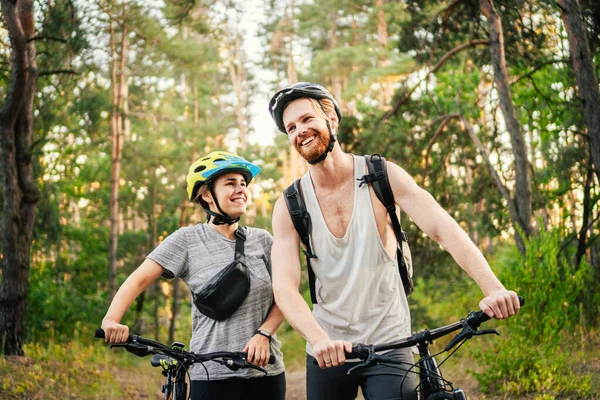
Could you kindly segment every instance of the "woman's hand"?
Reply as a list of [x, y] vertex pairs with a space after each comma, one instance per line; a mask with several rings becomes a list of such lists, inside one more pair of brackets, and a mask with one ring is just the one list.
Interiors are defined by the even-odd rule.
[[122, 343], [126, 342], [129, 336], [129, 329], [127, 325], [123, 325], [112, 319], [107, 319], [105, 318], [102, 322], [101, 328], [105, 331], [105, 341], [112, 344], [117, 343]]
[[248, 353], [248, 361], [253, 364], [259, 367], [265, 367], [268, 363], [270, 356], [270, 342], [269, 338], [259, 334], [255, 334], [249, 341], [242, 351]]

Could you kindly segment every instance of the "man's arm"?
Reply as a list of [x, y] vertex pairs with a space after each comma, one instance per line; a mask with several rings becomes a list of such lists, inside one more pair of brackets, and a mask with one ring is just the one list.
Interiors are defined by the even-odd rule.
[[299, 288], [301, 277], [301, 267], [299, 255], [300, 239], [295, 229], [283, 198], [281, 196], [276, 203], [273, 211], [272, 224], [274, 239], [272, 250], [272, 275], [275, 300], [280, 309], [292, 327], [304, 337], [310, 344], [313, 350], [313, 354], [322, 368], [344, 364], [345, 358], [344, 349], [351, 352], [351, 343], [341, 341], [332, 341], [314, 318], [309, 307], [299, 292]]
[[458, 224], [436, 201], [428, 192], [418, 186], [406, 171], [394, 163], [387, 162], [388, 177], [394, 194], [396, 204], [416, 223], [419, 228], [451, 254], [459, 266], [465, 270], [475, 281], [483, 292], [485, 297], [479, 304], [482, 311], [489, 315], [500, 319], [507, 318], [519, 311], [519, 302], [515, 292], [506, 290], [492, 271], [482, 253]]

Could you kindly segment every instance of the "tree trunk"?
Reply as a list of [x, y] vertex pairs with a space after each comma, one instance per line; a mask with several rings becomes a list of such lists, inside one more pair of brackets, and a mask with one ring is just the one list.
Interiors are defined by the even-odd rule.
[[136, 298], [135, 315], [135, 321], [131, 329], [132, 332], [140, 333], [144, 332], [145, 326], [145, 321], [142, 313], [144, 308], [144, 303], [146, 291], [144, 291]]
[[[389, 58], [385, 56], [388, 43], [388, 26], [386, 20], [386, 16], [383, 8], [387, 1], [388, 0], [376, 0], [377, 14], [377, 37], [379, 46], [382, 52], [382, 56], [378, 59], [378, 64], [380, 68], [386, 68], [390, 63]], [[378, 93], [378, 100], [381, 108], [387, 107], [392, 102], [394, 90], [393, 80], [388, 77], [382, 77], [380, 81], [380, 89]]]
[[[116, 45], [116, 34], [114, 30], [113, 23], [111, 21], [110, 32], [110, 41], [112, 58], [111, 65], [112, 103], [110, 130], [111, 128], [111, 144], [112, 148], [111, 157], [111, 184], [110, 207], [109, 262], [109, 294], [111, 301], [116, 292], [117, 255], [119, 227], [119, 186], [122, 151], [123, 131], [128, 123], [124, 117], [124, 104], [126, 100], [127, 91], [125, 87], [126, 83], [125, 68], [127, 49], [126, 37], [127, 35], [127, 27], [123, 23], [123, 28], [120, 45], [119, 54], [117, 54]], [[119, 67], [116, 66], [119, 59]]]
[[[176, 320], [177, 320], [179, 309], [179, 294], [180, 278], [175, 278], [172, 283], [172, 312], [169, 329], [169, 344], [175, 341]], [[186, 223], [187, 217], [187, 199], [184, 199], [181, 204], [180, 207], [181, 212], [179, 224], [180, 227], [184, 227]]]
[[591, 227], [590, 222], [591, 216], [592, 218], [593, 203], [591, 199], [591, 191], [593, 183], [593, 172], [590, 168], [587, 175], [584, 188], [583, 209], [583, 214], [581, 222], [581, 227], [579, 231], [576, 258], [576, 267], [579, 268], [579, 267], [588, 247], [587, 235]]
[[588, 134], [590, 145], [590, 150], [595, 168], [595, 174], [600, 183], [600, 93], [594, 65], [592, 60], [587, 36], [584, 28], [584, 24], [578, 0], [558, 0], [558, 4], [560, 8], [563, 21], [568, 38], [570, 51], [570, 56], [579, 92], [579, 96], [582, 104], [583, 114], [588, 130]]
[[239, 148], [246, 149], [248, 142], [248, 134], [247, 119], [245, 114], [245, 110], [247, 105], [247, 97], [244, 89], [244, 85], [246, 78], [246, 72], [241, 47], [241, 40], [239, 32], [236, 34], [235, 39], [229, 39], [229, 31], [227, 34], [229, 43], [228, 60], [230, 77], [236, 98], [235, 114], [238, 129], [240, 134], [239, 139]]
[[[151, 296], [154, 300], [152, 313], [154, 336], [155, 340], [159, 342], [160, 332], [160, 320], [159, 316], [160, 302], [160, 285], [158, 280], [155, 280], [151, 286]], [[151, 221], [150, 226], [152, 230], [152, 249], [156, 248], [158, 245], [158, 231], [156, 209], [156, 203], [157, 193], [156, 184], [152, 182], [150, 191], [152, 198], [151, 204], [150, 221]]]
[[[329, 77], [331, 82], [331, 91], [333, 96], [338, 102], [343, 114], [345, 113], [346, 109], [346, 102], [342, 98], [342, 94], [343, 88], [341, 75], [335, 74]], [[338, 34], [337, 25], [337, 16], [335, 12], [330, 12], [328, 16], [330, 21], [329, 37], [327, 45], [327, 49], [335, 49], [337, 46], [337, 32]]]
[[31, 255], [31, 247], [36, 209], [39, 193], [34, 180], [32, 151], [33, 135], [33, 104], [38, 74], [36, 62], [36, 51], [34, 41], [29, 41], [35, 34], [33, 0], [22, 0], [18, 1], [0, 0], [1, 11], [5, 28], [9, 36], [11, 49], [11, 73], [4, 101], [0, 109], [0, 164], [2, 168], [2, 186], [3, 204], [1, 220], [2, 270], [0, 289], [0, 347], [5, 355], [23, 355], [23, 326], [28, 296], [28, 278]]
[[481, 11], [488, 21], [490, 32], [490, 43], [491, 59], [494, 71], [494, 80], [498, 94], [500, 105], [504, 118], [506, 127], [511, 139], [512, 150], [514, 158], [516, 187], [515, 202], [519, 225], [526, 237], [534, 233], [531, 222], [532, 208], [531, 178], [524, 136], [518, 121], [511, 95], [505, 57], [502, 25], [501, 20], [494, 8], [492, 0], [480, 0]]
[[[297, 72], [295, 67], [295, 63], [293, 57], [294, 26], [293, 22], [290, 25], [289, 45], [288, 54], [288, 69], [287, 67], [288, 83], [290, 84], [294, 83], [298, 81]], [[294, 1], [290, 0], [290, 21], [295, 21], [294, 20]]]

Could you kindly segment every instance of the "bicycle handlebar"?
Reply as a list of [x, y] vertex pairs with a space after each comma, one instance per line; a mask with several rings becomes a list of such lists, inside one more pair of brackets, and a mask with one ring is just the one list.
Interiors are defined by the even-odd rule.
[[[429, 342], [463, 328], [467, 323], [470, 328], [476, 331], [480, 324], [492, 319], [482, 311], [475, 312], [471, 311], [466, 317], [455, 323], [431, 330], [424, 330], [409, 337], [402, 339], [398, 342], [376, 345], [357, 344], [352, 347], [352, 353], [346, 353], [346, 357], [349, 359], [357, 358], [362, 359], [366, 358], [370, 352], [377, 352], [395, 349], [406, 348], [414, 346], [420, 343]], [[518, 296], [519, 302], [522, 307], [525, 303], [525, 298]]]
[[[162, 343], [136, 335], [129, 335], [126, 341], [122, 343], [115, 343], [115, 345], [133, 345], [138, 344], [146, 347], [139, 348], [137, 353], [135, 350], [130, 352], [139, 356], [145, 356], [150, 354], [154, 354], [159, 351], [175, 359], [190, 358], [195, 362], [199, 362], [210, 361], [219, 358], [229, 359], [234, 361], [239, 360], [246, 361], [248, 356], [246, 352], [216, 352], [200, 354], [189, 352], [179, 349], [176, 350], [167, 346]], [[95, 332], [95, 337], [98, 338], [105, 339], [105, 334], [104, 330], [99, 328]], [[275, 358], [272, 354], [269, 359], [268, 364], [275, 364]]]

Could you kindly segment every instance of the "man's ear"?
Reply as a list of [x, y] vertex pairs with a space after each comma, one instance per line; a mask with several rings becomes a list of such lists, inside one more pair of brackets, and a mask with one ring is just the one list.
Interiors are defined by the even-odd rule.
[[337, 130], [339, 123], [337, 115], [337, 114], [335, 111], [331, 113], [330, 112], [329, 119], [332, 131], [333, 129]]

